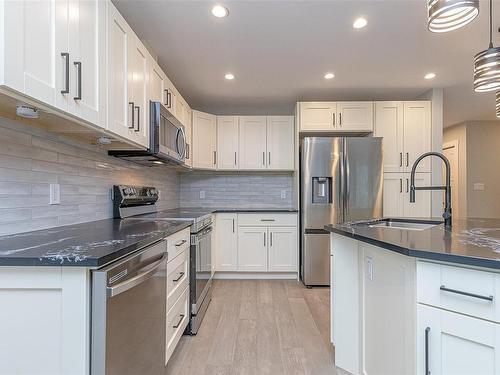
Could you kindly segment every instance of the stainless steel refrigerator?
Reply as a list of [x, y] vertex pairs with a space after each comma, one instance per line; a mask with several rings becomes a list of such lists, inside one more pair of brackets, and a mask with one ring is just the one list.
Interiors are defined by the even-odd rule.
[[347, 222], [382, 217], [382, 187], [383, 183], [382, 164], [382, 149], [381, 138], [371, 137], [306, 137], [301, 140], [300, 149], [300, 175], [301, 237], [300, 266], [301, 279], [306, 286], [330, 286], [330, 248], [329, 233], [323, 229], [325, 224]]

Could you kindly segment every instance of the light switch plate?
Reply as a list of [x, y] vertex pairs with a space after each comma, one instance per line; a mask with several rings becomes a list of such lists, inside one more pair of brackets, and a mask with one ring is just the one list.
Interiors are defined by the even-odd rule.
[[201, 199], [205, 199], [205, 191], [203, 190], [202, 189], [199, 193], [199, 198]]
[[286, 199], [286, 190], [281, 190], [281, 199]]
[[485, 190], [485, 186], [484, 183], [474, 183], [473, 186], [473, 190], [476, 191], [483, 191]]
[[58, 184], [50, 184], [49, 201], [50, 205], [59, 205], [60, 203], [60, 185]]

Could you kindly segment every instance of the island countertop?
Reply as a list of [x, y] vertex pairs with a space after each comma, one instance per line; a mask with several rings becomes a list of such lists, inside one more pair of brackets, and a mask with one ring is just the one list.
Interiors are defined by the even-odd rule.
[[326, 225], [325, 229], [330, 232], [345, 236], [409, 256], [420, 258], [494, 269], [500, 269], [500, 219], [459, 219], [454, 221], [451, 229], [444, 228], [444, 224], [436, 225], [431, 228], [422, 230], [407, 230], [394, 228], [372, 227], [365, 223], [351, 223], [332, 225]]
[[4, 236], [0, 237], [0, 266], [67, 266], [97, 268], [102, 266], [190, 226], [192, 222], [186, 221], [139, 220], [117, 219], [107, 219], [102, 220]]

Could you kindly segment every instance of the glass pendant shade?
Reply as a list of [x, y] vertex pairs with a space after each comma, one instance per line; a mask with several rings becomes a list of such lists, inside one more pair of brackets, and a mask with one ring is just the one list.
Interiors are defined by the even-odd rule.
[[500, 90], [500, 47], [491, 47], [479, 53], [474, 58], [474, 90], [477, 92], [486, 92]]
[[466, 25], [475, 19], [479, 13], [479, 0], [427, 0], [428, 18], [428, 27], [431, 32], [442, 33], [458, 29]]
[[496, 94], [496, 117], [499, 118], [500, 118], [500, 91], [497, 91]]

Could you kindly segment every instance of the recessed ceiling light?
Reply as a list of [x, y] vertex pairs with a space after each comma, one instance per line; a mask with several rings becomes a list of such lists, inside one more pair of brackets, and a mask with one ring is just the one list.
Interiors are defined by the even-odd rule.
[[225, 7], [221, 5], [215, 5], [212, 9], [211, 11], [214, 16], [220, 18], [227, 17], [229, 13], [228, 9]]
[[225, 73], [225, 79], [228, 80], [232, 80], [236, 77], [231, 73], [227, 73], [226, 75]]
[[324, 76], [325, 79], [332, 79], [336, 76], [332, 73], [326, 73]]
[[425, 74], [424, 78], [428, 80], [432, 79], [436, 77], [436, 74], [434, 73], [429, 73]]
[[367, 24], [367, 20], [365, 18], [361, 17], [355, 20], [353, 24], [353, 28], [358, 29], [364, 28]]

